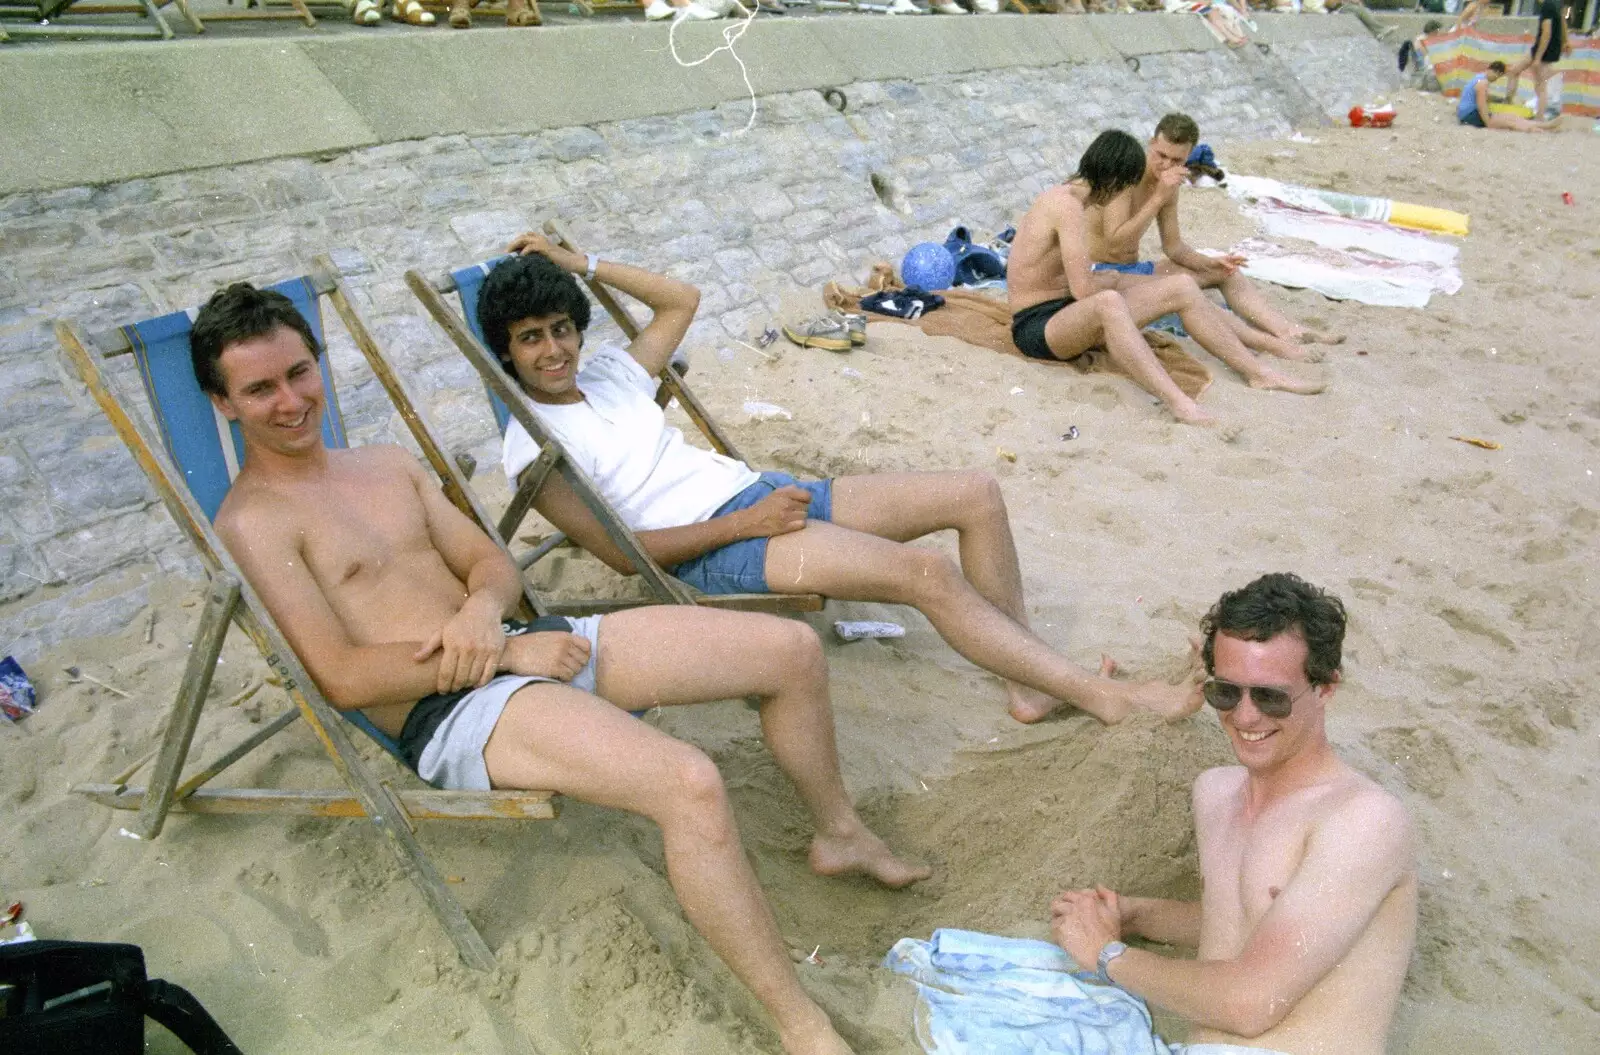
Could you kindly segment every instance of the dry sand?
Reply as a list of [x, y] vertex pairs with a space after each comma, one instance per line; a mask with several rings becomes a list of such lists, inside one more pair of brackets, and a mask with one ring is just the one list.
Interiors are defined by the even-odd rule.
[[[1600, 141], [1582, 120], [1561, 136], [1532, 136], [1459, 129], [1439, 98], [1405, 96], [1395, 131], [1313, 130], [1321, 144], [1216, 144], [1229, 169], [1468, 210], [1474, 225], [1461, 254], [1466, 288], [1420, 312], [1331, 303], [1307, 292], [1273, 292], [1293, 315], [1349, 334], [1324, 366], [1333, 388], [1316, 399], [1249, 391], [1221, 366], [1203, 405], [1246, 430], [1235, 442], [1169, 422], [1126, 381], [1050, 368], [878, 323], [866, 348], [844, 356], [780, 346], [772, 364], [740, 348], [730, 362], [702, 352], [697, 386], [757, 464], [812, 474], [978, 466], [1001, 476], [1012, 513], [1035, 627], [1083, 663], [1107, 649], [1137, 675], [1175, 675], [1187, 635], [1217, 593], [1267, 570], [1292, 569], [1340, 593], [1354, 616], [1330, 732], [1342, 756], [1405, 799], [1422, 833], [1421, 930], [1391, 1047], [1416, 1054], [1595, 1051], [1600, 1029], [1595, 679], [1600, 633], [1592, 574], [1600, 510], [1600, 390], [1592, 360]], [[659, 838], [645, 822], [571, 802], [556, 823], [423, 826], [421, 834], [504, 965], [494, 978], [463, 970], [421, 901], [361, 823], [179, 817], [151, 844], [117, 835], [129, 818], [67, 795], [68, 783], [107, 776], [151, 748], [182, 665], [198, 592], [176, 583], [163, 590], [152, 645], [139, 622], [122, 640], [76, 642], [37, 664], [43, 707], [23, 728], [0, 727], [0, 802], [8, 819], [0, 894], [24, 900], [41, 935], [141, 942], [156, 973], [192, 988], [248, 1052], [775, 1053], [775, 1036], [680, 916], [663, 876]], [[1061, 887], [1100, 881], [1131, 892], [1191, 897], [1198, 890], [1186, 788], [1200, 769], [1230, 760], [1226, 743], [1209, 713], [1171, 729], [1140, 720], [1109, 730], [1078, 714], [1026, 729], [1006, 719], [998, 684], [957, 659], [915, 614], [874, 605], [831, 605], [829, 612], [902, 620], [911, 630], [902, 643], [829, 645], [844, 767], [868, 817], [900, 848], [936, 862], [938, 878], [907, 894], [808, 874], [804, 813], [759, 743], [754, 715], [732, 703], [652, 718], [712, 751], [729, 779], [746, 843], [793, 947], [822, 957], [801, 974], [863, 1053], [911, 1052], [909, 984], [875, 967], [893, 940], [948, 925], [1040, 936], [1048, 899]], [[298, 727], [239, 771], [238, 781], [324, 787], [331, 778], [309, 733]], [[1250, 231], [1219, 192], [1187, 194], [1184, 219], [1195, 245], [1221, 247]], [[208, 717], [197, 750], [211, 753], [285, 701], [270, 687], [253, 703]], [[256, 668], [242, 639], [232, 643], [214, 695], [233, 695]], [[139, 694], [130, 702], [59, 676], [68, 662]], [[790, 407], [794, 421], [749, 423], [739, 409], [750, 398]], [[1457, 434], [1503, 443], [1493, 452], [1451, 440]]]

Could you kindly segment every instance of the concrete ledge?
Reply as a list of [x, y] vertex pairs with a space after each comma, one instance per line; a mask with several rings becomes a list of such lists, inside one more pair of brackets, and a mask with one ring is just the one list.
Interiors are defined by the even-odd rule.
[[0, 117], [0, 192], [107, 182], [174, 171], [370, 145], [381, 140], [357, 106], [348, 101], [299, 48], [246, 42], [169, 42], [164, 45], [114, 44], [57, 51], [44, 49], [6, 53], [0, 63], [0, 84], [5, 84], [6, 105]]
[[1260, 39], [1275, 45], [1344, 37], [1371, 37], [1371, 33], [1354, 16], [1343, 14], [1321, 15], [1260, 14], [1255, 17], [1260, 27]]
[[[677, 66], [668, 50], [668, 26], [629, 22], [521, 30], [481, 27], [466, 35], [445, 32], [124, 43], [57, 49], [0, 51], [0, 84], [11, 85], [0, 121], [0, 193], [117, 181], [142, 176], [448, 134], [518, 133], [706, 109], [747, 97], [739, 66], [725, 53], [691, 69]], [[1167, 53], [1223, 50], [1198, 19], [1190, 15], [1124, 15], [898, 19], [853, 15], [757, 21], [738, 45], [758, 96], [869, 81], [908, 80], [1018, 67], [1047, 67]], [[1263, 16], [1261, 37], [1274, 44], [1367, 33], [1348, 16]], [[692, 62], [723, 43], [721, 23], [683, 25], [676, 37], [681, 55]]]

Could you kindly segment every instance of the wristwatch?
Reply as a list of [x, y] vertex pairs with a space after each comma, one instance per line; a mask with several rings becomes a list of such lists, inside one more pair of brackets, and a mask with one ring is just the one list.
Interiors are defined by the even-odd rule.
[[593, 281], [596, 276], [596, 271], [599, 261], [598, 255], [591, 252], [586, 254], [587, 267], [584, 273], [585, 280]]
[[1115, 985], [1108, 973], [1108, 967], [1112, 961], [1127, 951], [1128, 947], [1125, 943], [1119, 940], [1114, 940], [1107, 943], [1100, 951], [1097, 958], [1097, 978], [1104, 985]]

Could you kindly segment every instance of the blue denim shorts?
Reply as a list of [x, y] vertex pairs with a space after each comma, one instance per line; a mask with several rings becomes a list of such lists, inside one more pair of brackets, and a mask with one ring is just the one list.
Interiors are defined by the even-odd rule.
[[[671, 572], [679, 579], [706, 594], [770, 593], [764, 571], [768, 539], [761, 537], [739, 541], [716, 549], [678, 565]], [[713, 519], [754, 505], [781, 487], [797, 486], [810, 492], [812, 496], [807, 516], [810, 520], [832, 521], [832, 480], [800, 481], [782, 472], [762, 472], [759, 479], [715, 511]]]

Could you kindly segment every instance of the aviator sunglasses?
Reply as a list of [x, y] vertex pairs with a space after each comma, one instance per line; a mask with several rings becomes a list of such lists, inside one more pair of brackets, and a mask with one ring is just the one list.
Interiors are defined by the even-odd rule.
[[1288, 718], [1295, 703], [1317, 687], [1313, 684], [1291, 697], [1284, 689], [1269, 687], [1245, 686], [1219, 679], [1207, 679], [1203, 686], [1204, 697], [1207, 703], [1218, 711], [1230, 711], [1237, 706], [1248, 691], [1256, 708], [1265, 716], [1275, 719]]

